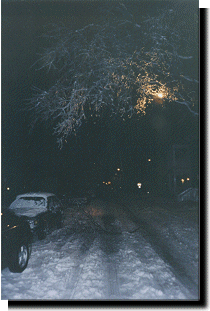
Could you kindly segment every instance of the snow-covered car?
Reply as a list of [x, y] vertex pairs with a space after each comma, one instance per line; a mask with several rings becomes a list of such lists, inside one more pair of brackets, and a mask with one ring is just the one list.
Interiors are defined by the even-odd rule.
[[27, 194], [18, 195], [12, 203], [9, 208], [9, 209], [14, 211], [16, 215], [24, 217], [28, 222], [32, 231], [33, 235], [38, 237], [38, 239], [44, 239], [49, 232], [53, 229], [61, 228], [63, 221], [63, 212], [62, 205], [58, 198], [54, 194], [50, 193], [25, 193]]
[[24, 271], [27, 266], [28, 262], [31, 252], [32, 234], [28, 222], [24, 218], [16, 216], [13, 212], [7, 209], [1, 211], [1, 264], [2, 268], [8, 266], [11, 272], [20, 272]]
[[180, 202], [193, 201], [198, 202], [199, 198], [199, 193], [197, 188], [190, 188], [188, 189], [187, 189], [178, 195], [177, 198], [178, 202]]

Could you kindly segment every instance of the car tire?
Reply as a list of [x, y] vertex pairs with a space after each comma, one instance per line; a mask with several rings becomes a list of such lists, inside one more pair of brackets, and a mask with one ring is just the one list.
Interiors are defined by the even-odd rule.
[[30, 255], [30, 253], [29, 244], [26, 242], [22, 242], [14, 251], [14, 252], [12, 255], [12, 261], [9, 261], [8, 266], [10, 271], [12, 272], [19, 273], [23, 272], [26, 268], [27, 267]]

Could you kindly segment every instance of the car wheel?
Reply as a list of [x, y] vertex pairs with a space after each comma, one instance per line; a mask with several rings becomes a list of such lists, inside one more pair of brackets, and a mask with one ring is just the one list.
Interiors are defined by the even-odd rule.
[[16, 248], [14, 252], [13, 259], [8, 265], [10, 271], [13, 272], [20, 273], [24, 271], [26, 269], [28, 262], [30, 254], [29, 253], [29, 246], [27, 242], [23, 242]]

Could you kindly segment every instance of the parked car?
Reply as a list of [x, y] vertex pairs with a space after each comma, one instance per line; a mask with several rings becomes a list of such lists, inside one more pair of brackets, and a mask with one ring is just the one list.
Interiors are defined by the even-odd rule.
[[13, 212], [8, 209], [4, 209], [1, 213], [1, 264], [4, 269], [7, 265], [11, 272], [20, 272], [24, 271], [27, 266], [31, 252], [32, 235], [29, 224], [24, 218], [16, 216]]
[[18, 195], [15, 201], [13, 201], [9, 208], [15, 212], [15, 214], [24, 217], [28, 222], [32, 231], [33, 235], [38, 237], [38, 239], [44, 239], [48, 233], [54, 229], [62, 227], [63, 219], [63, 212], [62, 205], [58, 198], [54, 194], [50, 193], [25, 193], [27, 194]]
[[199, 198], [199, 193], [197, 188], [189, 188], [187, 189], [178, 195], [177, 198], [178, 202], [191, 201], [193, 201], [198, 202]]
[[69, 197], [69, 203], [72, 205], [85, 205], [90, 204], [90, 203], [94, 198], [95, 200], [95, 192], [91, 190], [77, 189], [73, 190], [72, 190], [68, 197]]

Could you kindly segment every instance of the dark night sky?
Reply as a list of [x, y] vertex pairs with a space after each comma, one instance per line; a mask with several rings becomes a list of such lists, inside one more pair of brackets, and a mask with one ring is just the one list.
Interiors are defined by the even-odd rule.
[[[47, 44], [44, 38], [40, 37], [44, 30], [43, 26], [53, 23], [63, 22], [66, 26], [70, 25], [75, 29], [96, 20], [96, 12], [100, 5], [99, 1], [94, 3], [89, 2], [53, 3], [36, 1], [32, 2], [3, 2], [2, 1], [2, 188], [3, 193], [6, 187], [11, 187], [11, 197], [19, 193], [32, 190], [55, 191], [67, 190], [75, 184], [81, 185], [91, 179], [96, 183], [100, 183], [111, 176], [118, 166], [122, 167], [127, 177], [128, 182], [135, 181], [141, 176], [146, 180], [148, 172], [147, 160], [150, 156], [154, 160], [152, 174], [156, 177], [154, 168], [166, 156], [168, 148], [174, 143], [179, 143], [193, 136], [197, 138], [190, 140], [195, 143], [198, 136], [198, 125], [193, 117], [181, 107], [155, 111], [141, 120], [137, 117], [127, 121], [118, 118], [95, 124], [85, 123], [76, 136], [69, 137], [68, 142], [61, 151], [58, 147], [55, 137], [51, 135], [51, 131], [42, 124], [29, 133], [30, 125], [28, 114], [25, 110], [26, 102], [32, 95], [32, 87], [36, 86], [46, 90], [55, 77], [51, 76], [51, 82], [46, 71], [37, 71], [35, 67], [30, 67], [38, 60], [38, 55]], [[135, 3], [135, 14], [154, 14], [163, 2], [140, 1]], [[165, 6], [171, 6], [178, 11], [180, 20], [184, 17], [187, 12], [193, 16], [198, 4], [193, 5], [182, 2], [164, 2]], [[194, 70], [196, 75], [197, 66]], [[195, 145], [196, 151], [199, 146]]]

